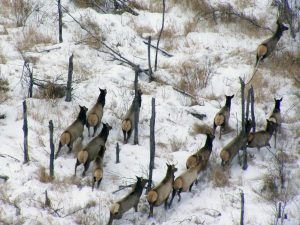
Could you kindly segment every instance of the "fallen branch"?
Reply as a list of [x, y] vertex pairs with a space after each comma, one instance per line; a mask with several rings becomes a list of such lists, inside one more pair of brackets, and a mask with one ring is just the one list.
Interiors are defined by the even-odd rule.
[[[160, 48], [158, 48], [158, 50], [164, 55], [169, 57], [173, 57], [174, 56], [170, 54], [164, 50]], [[157, 48], [157, 47], [151, 44], [150, 46], [155, 49], [157, 49]], [[142, 42], [147, 45], [148, 45], [148, 42], [144, 41]]]
[[114, 194], [122, 190], [127, 188], [132, 187], [133, 184], [129, 184], [131, 185], [123, 185], [119, 186], [119, 189], [111, 193], [113, 193]]
[[206, 114], [202, 114], [194, 113], [191, 112], [190, 114], [195, 117], [201, 120], [202, 120], [207, 117]]
[[4, 157], [3, 158], [9, 157], [13, 159], [18, 162], [20, 162], [20, 160], [16, 158], [6, 154], [0, 154], [0, 157]]
[[0, 179], [2, 179], [6, 181], [10, 178], [9, 177], [4, 175], [0, 175]]
[[5, 119], [6, 117], [6, 115], [4, 114], [0, 114], [0, 119]]

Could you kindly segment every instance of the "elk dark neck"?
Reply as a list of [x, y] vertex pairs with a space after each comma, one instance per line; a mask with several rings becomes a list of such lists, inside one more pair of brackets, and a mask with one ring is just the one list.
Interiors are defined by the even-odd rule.
[[272, 135], [274, 131], [275, 131], [274, 126], [273, 126], [269, 123], [268, 122], [266, 129], [267, 132], [271, 135]]
[[142, 186], [141, 181], [138, 181], [136, 184], [133, 192], [138, 193], [142, 193], [144, 187]]
[[225, 106], [229, 108], [231, 107], [231, 99], [226, 99], [226, 101]]
[[277, 39], [278, 41], [280, 39], [283, 34], [283, 30], [279, 28], [281, 27], [277, 26], [277, 29], [273, 37]]
[[86, 124], [86, 112], [82, 110], [82, 112], [81, 110], [77, 118], [77, 119], [83, 123], [84, 124]]
[[103, 138], [104, 142], [104, 144], [107, 140], [109, 134], [109, 130], [105, 125], [99, 135], [99, 137]]
[[[141, 106], [141, 96], [142, 95], [138, 94], [136, 100], [137, 98], [139, 109]], [[134, 98], [133, 104], [135, 104], [135, 100]]]
[[105, 105], [105, 98], [106, 94], [102, 92], [101, 92], [97, 100], [97, 104], [98, 103], [103, 106]]
[[206, 148], [211, 149], [212, 149], [212, 139], [208, 134], [206, 140], [204, 147]]
[[273, 112], [280, 112], [280, 102], [276, 102], [275, 105]]
[[105, 151], [105, 147], [103, 146], [101, 146], [101, 148], [98, 154], [99, 157], [102, 158], [103, 158]]

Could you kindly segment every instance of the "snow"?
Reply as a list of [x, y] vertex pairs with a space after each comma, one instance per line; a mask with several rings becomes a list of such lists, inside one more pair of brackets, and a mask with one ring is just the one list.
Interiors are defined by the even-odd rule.
[[[42, 5], [41, 9], [35, 12], [29, 17], [25, 27], [5, 26], [14, 19], [12, 15], [0, 14], [0, 53], [4, 55], [7, 62], [0, 65], [0, 77], [9, 80], [9, 99], [0, 104], [0, 113], [6, 115], [6, 119], [0, 121], [0, 175], [10, 176], [6, 182], [0, 180], [0, 224], [106, 224], [109, 218], [109, 208], [112, 203], [128, 193], [129, 188], [113, 193], [120, 186], [134, 183], [137, 176], [147, 177], [149, 168], [149, 136], [152, 98], [156, 98], [156, 120], [155, 131], [156, 147], [155, 168], [153, 172], [153, 183], [158, 184], [166, 174], [166, 163], [175, 163], [178, 169], [176, 176], [185, 171], [185, 162], [188, 156], [205, 144], [205, 134], [193, 134], [193, 124], [212, 126], [214, 115], [224, 103], [226, 95], [236, 94], [232, 101], [230, 125], [235, 131], [218, 138], [219, 127], [213, 145], [213, 150], [207, 170], [199, 175], [198, 185], [193, 187], [192, 193], [182, 193], [181, 202], [177, 202], [177, 195], [170, 210], [165, 211], [162, 206], [154, 208], [154, 218], [148, 219], [149, 207], [145, 195], [141, 197], [138, 213], [132, 209], [124, 214], [122, 219], [115, 220], [114, 224], [209, 224], [216, 225], [239, 224], [240, 216], [240, 194], [242, 190], [245, 195], [245, 224], [258, 225], [274, 224], [275, 212], [274, 203], [265, 199], [261, 193], [264, 178], [274, 167], [274, 156], [266, 149], [247, 149], [253, 157], [249, 159], [248, 169], [243, 171], [235, 158], [230, 169], [228, 186], [216, 187], [212, 179], [214, 169], [220, 167], [220, 151], [237, 134], [236, 127], [240, 128], [240, 90], [239, 77], [248, 80], [253, 69], [256, 46], [271, 35], [266, 31], [264, 36], [250, 36], [240, 31], [236, 24], [217, 24], [208, 26], [205, 20], [201, 20], [195, 29], [184, 36], [184, 25], [194, 16], [192, 11], [175, 6], [168, 6], [164, 28], [173, 31], [174, 39], [161, 39], [161, 47], [173, 45], [168, 52], [174, 56], [169, 58], [159, 54], [158, 71], [153, 75], [166, 83], [153, 82], [149, 83], [147, 75], [141, 75], [139, 81], [143, 92], [139, 126], [139, 145], [133, 145], [133, 136], [127, 144], [123, 144], [123, 135], [121, 129], [121, 120], [132, 100], [134, 95], [133, 87], [134, 73], [132, 69], [115, 61], [110, 60], [108, 55], [82, 44], [76, 44], [78, 32], [85, 34], [69, 15], [64, 12], [63, 43], [57, 43], [57, 5], [51, 1], [34, 1]], [[60, 134], [78, 116], [79, 104], [91, 108], [99, 95], [99, 88], [106, 88], [107, 92], [103, 120], [113, 127], [108, 138], [104, 160], [104, 176], [99, 189], [92, 190], [91, 164], [86, 177], [79, 176], [83, 170], [82, 166], [77, 167], [77, 177], [74, 177], [75, 153], [67, 154], [67, 147], [62, 148], [61, 156], [55, 161], [55, 179], [50, 182], [42, 182], [40, 172], [43, 167], [48, 174], [50, 152], [48, 122], [53, 119], [55, 148], [57, 148]], [[289, 180], [288, 185], [292, 198], [288, 201], [285, 211], [288, 217], [283, 224], [300, 225], [300, 145], [299, 88], [290, 77], [279, 76], [276, 71], [272, 71], [262, 65], [258, 72], [271, 84], [262, 89], [267, 97], [255, 105], [257, 130], [265, 128], [265, 122], [274, 106], [274, 97], [283, 97], [281, 110], [284, 118], [276, 149], [274, 145], [274, 138], [271, 139], [271, 152], [281, 149], [294, 159], [285, 166]], [[96, 22], [104, 36], [106, 44], [115, 48], [128, 59], [144, 68], [148, 68], [147, 47], [143, 42], [149, 35], [155, 36], [159, 31], [161, 24], [161, 12], [139, 11], [139, 16], [124, 13], [120, 15], [99, 13], [90, 8], [84, 9], [78, 8], [68, 1], [63, 0], [62, 4], [68, 8], [70, 14], [81, 22], [88, 18]], [[54, 100], [33, 98], [27, 98], [29, 134], [29, 149], [30, 163], [23, 164], [23, 126], [22, 103], [27, 94], [27, 87], [22, 84], [21, 77], [24, 60], [16, 47], [16, 43], [32, 25], [39, 31], [52, 37], [54, 43], [37, 45], [24, 54], [28, 58], [39, 58], [35, 64], [30, 63], [34, 74], [39, 79], [53, 79], [60, 77], [66, 82], [69, 56], [74, 53], [74, 86], [72, 103], [66, 103], [63, 98]], [[213, 73], [208, 85], [196, 91], [199, 105], [192, 105], [190, 98], [174, 90], [171, 86], [176, 86], [183, 75], [179, 73], [178, 67], [186, 62], [196, 63], [201, 68], [210, 63]], [[254, 1], [243, 11], [259, 18], [265, 18], [273, 29], [276, 12], [269, 1]], [[299, 38], [294, 41], [286, 31], [280, 41], [281, 50], [299, 51], [300, 42]], [[119, 165], [115, 163], [115, 149], [117, 141], [121, 148]], [[189, 113], [196, 112], [206, 114], [206, 118], [202, 122]], [[46, 189], [51, 202], [51, 207], [44, 206]], [[87, 144], [90, 139], [85, 128], [83, 144]], [[150, 4], [148, 0], [138, 0], [146, 5]], [[137, 28], [147, 27], [141, 34]], [[151, 48], [152, 65], [155, 55]], [[92, 206], [75, 212], [78, 209], [86, 207], [88, 203]], [[226, 0], [235, 6], [237, 1]], [[269, 90], [274, 86], [278, 86], [276, 90]], [[215, 4], [223, 1], [215, 0]]]

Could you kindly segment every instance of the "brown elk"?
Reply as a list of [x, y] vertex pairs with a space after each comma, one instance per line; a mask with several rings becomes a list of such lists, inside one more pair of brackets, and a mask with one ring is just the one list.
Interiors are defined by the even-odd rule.
[[147, 195], [147, 201], [149, 202], [150, 208], [149, 217], [153, 217], [153, 209], [154, 205], [155, 207], [159, 206], [164, 203], [165, 209], [167, 209], [168, 205], [168, 199], [173, 187], [174, 179], [174, 174], [177, 170], [176, 166], [167, 164], [168, 169], [166, 175], [162, 181], [155, 187], [150, 190]]
[[100, 150], [97, 155], [93, 162], [93, 178], [92, 191], [94, 188], [94, 186], [97, 181], [97, 188], [99, 188], [101, 182], [103, 177], [103, 160], [104, 154], [106, 150], [106, 147], [102, 145], [100, 148]]
[[270, 147], [270, 146], [269, 142], [277, 126], [276, 122], [274, 118], [270, 118], [272, 119], [267, 119], [267, 125], [265, 130], [258, 131], [254, 133], [250, 133], [248, 137], [248, 147], [255, 148], [255, 147], [258, 148], [259, 151], [261, 147], [266, 147], [266, 146]]
[[107, 90], [105, 89], [100, 89], [99, 87], [100, 93], [96, 103], [89, 111], [87, 117], [87, 121], [86, 125], [88, 129], [88, 135], [90, 138], [90, 127], [94, 127], [93, 138], [101, 122], [103, 115], [103, 109], [105, 105], [105, 97], [107, 93]]
[[245, 136], [242, 132], [242, 131], [232, 140], [224, 147], [220, 153], [221, 161], [222, 159], [221, 165], [224, 166], [228, 166], [229, 164], [232, 160], [237, 154], [239, 150], [246, 146], [247, 142], [247, 138], [249, 134], [252, 127], [252, 122], [251, 120], [247, 120], [245, 126]]
[[270, 117], [269, 118], [270, 120], [274, 120], [277, 125], [275, 129], [274, 135], [275, 143], [275, 148], [276, 146], [277, 134], [279, 130], [280, 133], [282, 120], [280, 106], [282, 99], [283, 98], [278, 99], [274, 98], [275, 104], [274, 108]]
[[219, 139], [221, 139], [221, 133], [225, 131], [225, 129], [229, 128], [229, 121], [231, 105], [231, 101], [234, 96], [234, 95], [230, 96], [226, 96], [226, 100], [225, 104], [218, 112], [215, 116], [214, 119], [213, 130], [213, 134], [215, 134], [215, 131], [217, 127], [218, 126], [222, 127], [220, 129]]
[[58, 149], [55, 158], [57, 158], [62, 146], [67, 145], [69, 148], [69, 154], [72, 150], [74, 141], [78, 138], [81, 137], [82, 139], [82, 135], [84, 130], [84, 126], [86, 123], [86, 113], [88, 109], [84, 106], [78, 106], [80, 107], [80, 111], [77, 118], [71, 125], [66, 128], [62, 134], [61, 133]]
[[[135, 118], [134, 114], [135, 104], [135, 99], [134, 99], [125, 116], [122, 122], [122, 128], [124, 139], [124, 143], [126, 144], [131, 136], [132, 132], [134, 129]], [[141, 100], [142, 91], [140, 90], [138, 90], [137, 98], [138, 104], [138, 110], [140, 110], [141, 104], [142, 98]]]
[[101, 148], [101, 146], [105, 146], [111, 127], [107, 124], [103, 124], [103, 127], [99, 135], [93, 138], [83, 149], [78, 152], [77, 156], [77, 160], [75, 166], [75, 176], [76, 174], [77, 165], [84, 164], [84, 170], [82, 174], [82, 176], [85, 176], [85, 172], [88, 170], [90, 162], [94, 160], [98, 154]]
[[288, 30], [288, 27], [284, 26], [279, 20], [276, 21], [277, 27], [276, 31], [271, 37], [264, 41], [258, 46], [256, 54], [256, 62], [255, 66], [257, 66], [259, 61], [261, 61], [270, 55], [274, 50], [284, 31]]
[[120, 219], [123, 215], [126, 212], [132, 208], [134, 208], [137, 213], [138, 208], [138, 204], [144, 188], [148, 180], [140, 177], [137, 177], [137, 181], [135, 185], [133, 187], [132, 191], [120, 200], [116, 202], [111, 206], [110, 211], [110, 218], [108, 224], [108, 225], [112, 224], [113, 219]]

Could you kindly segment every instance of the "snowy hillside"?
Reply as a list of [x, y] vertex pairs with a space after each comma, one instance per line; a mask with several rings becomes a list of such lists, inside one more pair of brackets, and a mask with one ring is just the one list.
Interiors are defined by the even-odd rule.
[[[212, 129], [215, 115], [225, 103], [225, 95], [233, 95], [229, 123], [231, 130], [219, 139], [220, 128], [218, 127], [207, 169], [199, 174], [198, 182], [191, 191], [182, 193], [180, 203], [176, 195], [171, 209], [164, 210], [164, 206], [154, 207], [154, 218], [148, 218], [149, 205], [143, 193], [136, 213], [132, 208], [119, 220], [114, 220], [113, 224], [150, 224], [179, 225], [198, 224], [223, 225], [240, 224], [241, 192], [245, 195], [245, 224], [252, 225], [284, 224], [300, 225], [300, 40], [299, 31], [293, 39], [289, 30], [284, 32], [274, 52], [259, 65], [258, 70], [251, 83], [254, 89], [255, 101], [255, 116], [257, 130], [263, 130], [274, 107], [274, 99], [283, 98], [281, 105], [282, 124], [275, 149], [274, 136], [270, 140], [271, 148], [248, 148], [248, 169], [243, 171], [236, 156], [225, 171], [221, 166], [220, 152], [224, 146], [232, 140], [241, 129], [241, 108], [240, 77], [246, 82], [251, 78], [256, 58], [256, 47], [276, 30], [277, 8], [271, 1], [219, 0], [210, 1], [190, 0], [186, 1], [172, 0], [166, 1], [166, 10], [164, 28], [159, 46], [173, 57], [158, 52], [158, 68], [153, 74], [152, 83], [146, 73], [139, 73], [139, 88], [143, 91], [139, 120], [139, 145], [133, 145], [133, 134], [127, 145], [123, 143], [122, 120], [134, 97], [134, 70], [129, 65], [113, 58], [108, 46], [142, 69], [148, 69], [147, 37], [152, 36], [152, 44], [156, 45], [162, 22], [162, 0], [134, 0], [126, 3], [138, 16], [123, 9], [114, 10], [112, 1], [97, 0], [97, 6], [87, 7], [84, 0], [62, 0], [63, 43], [58, 42], [58, 9], [56, 1], [44, 0], [0, 0], [0, 115], [6, 115], [0, 122], [0, 176], [8, 176], [7, 180], [0, 178], [0, 224], [108, 224], [111, 205], [129, 192], [130, 187], [114, 193], [121, 186], [135, 183], [136, 176], [149, 177], [149, 150], [151, 107], [151, 99], [155, 98], [156, 121], [155, 126], [156, 153], [153, 180], [155, 186], [164, 178], [167, 168], [166, 163], [175, 164], [178, 169], [174, 177], [186, 171], [186, 159], [204, 145], [206, 137], [205, 131]], [[106, 101], [102, 121], [112, 126], [106, 145], [103, 179], [99, 188], [92, 191], [92, 163], [85, 177], [81, 177], [83, 166], [77, 167], [77, 176], [73, 176], [76, 159], [75, 150], [69, 155], [67, 146], [63, 147], [54, 164], [55, 179], [49, 176], [50, 151], [49, 134], [49, 120], [53, 120], [55, 152], [62, 132], [77, 118], [80, 104], [90, 109], [95, 103], [99, 94], [99, 88], [107, 90]], [[33, 98], [28, 98], [28, 71], [24, 64], [25, 59], [37, 84], [53, 83], [66, 86], [67, 81], [69, 58], [73, 54], [73, 71], [72, 102], [66, 102], [64, 97], [50, 98], [49, 93], [37, 85], [33, 86]], [[22, 102], [26, 99], [28, 115], [28, 144], [30, 161], [24, 165], [23, 140], [23, 109]], [[277, 220], [279, 202], [288, 218]], [[83, 136], [83, 147], [91, 140], [85, 126]], [[116, 144], [120, 145], [120, 163], [116, 164]], [[283, 165], [284, 187], [280, 185], [280, 165]], [[191, 113], [206, 114], [203, 120], [196, 119]], [[300, 8], [296, 1], [290, 1], [293, 9], [298, 12]], [[151, 47], [151, 62], [154, 67], [155, 49]], [[45, 198], [46, 190], [50, 203], [46, 205]]]

